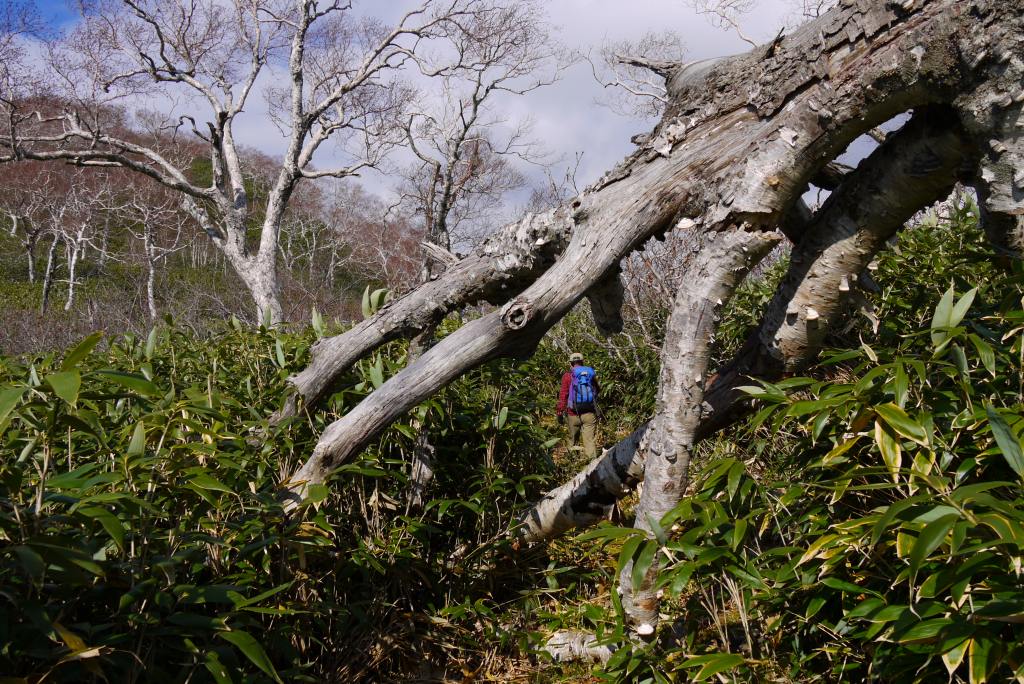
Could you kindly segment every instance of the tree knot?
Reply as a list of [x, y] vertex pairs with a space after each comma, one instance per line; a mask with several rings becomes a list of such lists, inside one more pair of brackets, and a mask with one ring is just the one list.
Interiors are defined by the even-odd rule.
[[515, 299], [506, 304], [501, 311], [501, 320], [503, 325], [510, 330], [519, 330], [525, 327], [529, 322], [533, 315], [533, 306], [528, 300], [520, 299]]

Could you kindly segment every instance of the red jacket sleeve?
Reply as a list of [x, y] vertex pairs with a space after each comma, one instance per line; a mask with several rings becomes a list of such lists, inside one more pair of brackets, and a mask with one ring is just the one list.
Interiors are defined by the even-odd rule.
[[571, 384], [571, 374], [568, 372], [564, 372], [562, 379], [558, 403], [556, 411], [556, 415], [562, 415], [567, 412], [569, 391]]

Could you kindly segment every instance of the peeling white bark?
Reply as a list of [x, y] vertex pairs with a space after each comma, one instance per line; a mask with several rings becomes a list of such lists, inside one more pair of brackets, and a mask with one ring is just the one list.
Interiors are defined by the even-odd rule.
[[643, 460], [636, 458], [639, 445], [649, 426], [645, 424], [593, 461], [576, 476], [538, 501], [520, 520], [515, 532], [518, 542], [531, 543], [557, 536], [577, 526], [589, 526], [608, 518], [617, 500], [633, 489], [643, 476]]
[[582, 661], [594, 663], [606, 663], [614, 652], [610, 646], [597, 644], [597, 637], [593, 634], [581, 631], [567, 630], [561, 630], [554, 633], [548, 640], [542, 650], [546, 653], [556, 662], [577, 662]]
[[983, 226], [992, 245], [1000, 252], [1019, 258], [1024, 258], [1024, 63], [1018, 49], [1016, 54], [1006, 51], [1005, 47], [997, 46], [993, 58], [992, 77], [973, 92], [959, 99], [956, 106], [980, 153], [974, 173], [973, 184], [977, 190]]
[[785, 37], [751, 53], [676, 73], [668, 81], [670, 101], [663, 120], [642, 147], [571, 204], [571, 239], [560, 259], [499, 311], [466, 324], [390, 380], [324, 432], [311, 457], [285, 485], [294, 502], [311, 482], [321, 482], [399, 416], [465, 371], [500, 355], [528, 356], [541, 336], [585, 294], [609, 276], [622, 258], [681, 219], [693, 219], [705, 233], [744, 223], [756, 230], [776, 226], [795, 203], [806, 184], [854, 138], [904, 110], [950, 102], [990, 77], [990, 59], [970, 55], [977, 42], [1012, 49], [1021, 33], [1022, 0], [975, 0], [967, 12], [962, 1], [936, 0], [897, 4], [850, 0]]

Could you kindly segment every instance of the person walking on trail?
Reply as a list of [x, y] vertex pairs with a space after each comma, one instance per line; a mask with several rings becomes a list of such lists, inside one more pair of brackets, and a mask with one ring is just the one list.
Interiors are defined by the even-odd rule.
[[559, 422], [563, 422], [568, 415], [568, 440], [567, 445], [569, 449], [575, 448], [581, 437], [584, 454], [591, 459], [596, 458], [596, 427], [598, 414], [597, 399], [599, 389], [595, 369], [585, 364], [581, 353], [572, 353], [569, 358], [571, 368], [563, 374], [556, 412]]

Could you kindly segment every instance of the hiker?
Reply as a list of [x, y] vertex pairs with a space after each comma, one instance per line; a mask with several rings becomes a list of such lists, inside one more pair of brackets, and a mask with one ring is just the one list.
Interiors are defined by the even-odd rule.
[[568, 416], [568, 448], [574, 448], [582, 435], [582, 444], [585, 455], [591, 459], [596, 458], [596, 426], [598, 414], [597, 399], [599, 388], [594, 368], [585, 365], [582, 354], [573, 352], [569, 358], [571, 368], [563, 374], [556, 413], [560, 424]]

